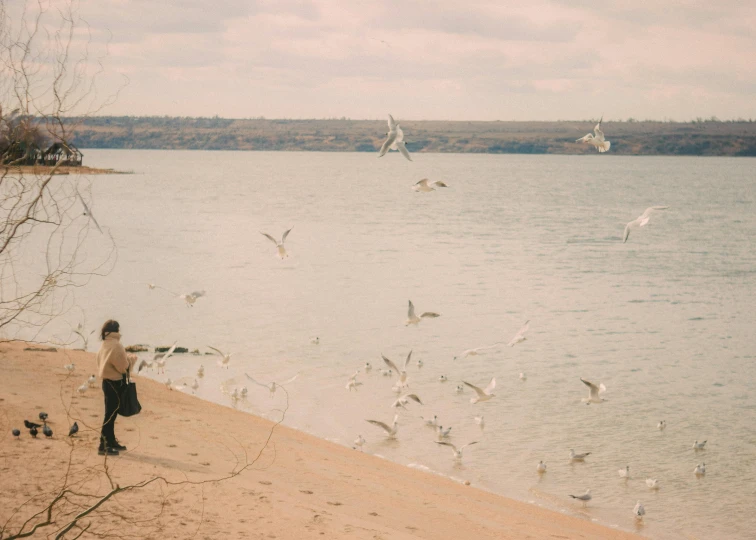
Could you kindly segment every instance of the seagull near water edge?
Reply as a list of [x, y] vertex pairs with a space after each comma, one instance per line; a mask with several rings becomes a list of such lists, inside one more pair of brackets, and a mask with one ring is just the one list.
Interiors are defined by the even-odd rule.
[[248, 379], [256, 384], [265, 388], [269, 390], [271, 399], [273, 397], [276, 391], [279, 386], [284, 386], [294, 381], [298, 377], [299, 373], [286, 380], [281, 383], [278, 383], [274, 381], [269, 384], [260, 383], [253, 378], [249, 375], [245, 373], [245, 375]]
[[586, 506], [587, 502], [591, 500], [592, 499], [591, 490], [587, 488], [585, 493], [581, 495], [574, 495], [570, 494], [569, 496], [574, 499], [582, 501], [584, 506]]
[[442, 445], [447, 446], [452, 448], [452, 454], [455, 461], [461, 461], [462, 457], [462, 451], [467, 447], [478, 443], [480, 441], [474, 441], [466, 444], [458, 448], [453, 444], [448, 442], [442, 441], [435, 441], [437, 445]]
[[407, 367], [409, 364], [412, 353], [411, 349], [401, 369], [389, 359], [382, 354], [382, 358], [391, 371], [395, 371], [399, 376], [399, 386], [402, 387], [408, 386], [407, 383]]
[[222, 358], [218, 362], [219, 367], [225, 367], [228, 369], [232, 354], [233, 353], [224, 353], [218, 349], [210, 346], [208, 348], [216, 352]]
[[394, 119], [390, 113], [388, 116], [388, 124], [389, 130], [387, 134], [387, 137], [382, 146], [379, 153], [379, 158], [385, 155], [390, 149], [399, 151], [407, 160], [412, 161], [408, 151], [407, 150], [403, 132], [399, 124]]
[[383, 422], [375, 420], [367, 419], [366, 421], [384, 430], [388, 438], [395, 440], [398, 429], [398, 418], [399, 418], [398, 414], [394, 416], [393, 425], [390, 427]]

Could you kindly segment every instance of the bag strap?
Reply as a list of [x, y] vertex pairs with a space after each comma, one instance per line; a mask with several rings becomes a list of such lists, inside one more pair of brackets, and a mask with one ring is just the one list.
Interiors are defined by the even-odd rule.
[[125, 385], [126, 384], [130, 383], [131, 379], [130, 378], [130, 371], [128, 367], [126, 371], [126, 372], [123, 374], [122, 379]]

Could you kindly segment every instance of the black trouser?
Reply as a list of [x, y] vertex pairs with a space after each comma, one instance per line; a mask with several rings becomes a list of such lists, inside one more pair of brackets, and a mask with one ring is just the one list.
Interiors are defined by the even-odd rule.
[[104, 420], [102, 425], [100, 447], [106, 446], [111, 447], [116, 444], [116, 440], [114, 432], [114, 426], [120, 403], [120, 396], [123, 383], [122, 380], [115, 381], [103, 379], [102, 388], [104, 393], [105, 413]]

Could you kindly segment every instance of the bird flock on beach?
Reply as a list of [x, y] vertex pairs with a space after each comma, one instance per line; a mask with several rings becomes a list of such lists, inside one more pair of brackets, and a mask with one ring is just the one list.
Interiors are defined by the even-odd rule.
[[[413, 368], [411, 349], [402, 361], [393, 361], [381, 353], [382, 368], [373, 370], [373, 366], [369, 361], [347, 375], [345, 391], [358, 392], [363, 383], [360, 379], [374, 374], [391, 380], [391, 389], [398, 395], [391, 403], [392, 419], [365, 418], [366, 422], [377, 429], [388, 439], [398, 439], [401, 422], [400, 415], [415, 408], [428, 406], [423, 400], [421, 388], [409, 388], [412, 370], [422, 368], [422, 359], [418, 360]], [[456, 394], [472, 391], [469, 403], [476, 413], [472, 419], [482, 435], [475, 440], [467, 440], [462, 444], [451, 442], [451, 426], [441, 424], [437, 415], [421, 418], [431, 434], [427, 439], [439, 447], [449, 448], [454, 462], [461, 462], [465, 450], [470, 447], [484, 444], [485, 420], [482, 410], [488, 402], [496, 399], [496, 376], [491, 374], [490, 379], [473, 381], [459, 380], [454, 389]], [[509, 339], [464, 350], [454, 357], [454, 361], [489, 354], [505, 346], [514, 347], [527, 340], [531, 320], [527, 320], [517, 332]], [[413, 161], [408, 150], [404, 132], [398, 122], [389, 113], [387, 134], [378, 154], [379, 159], [396, 150], [408, 161]], [[164, 373], [166, 362], [176, 354], [176, 342], [171, 347], [155, 350], [151, 358], [142, 359], [136, 370], [140, 374], [146, 369]], [[629, 240], [630, 233], [646, 226], [653, 215], [670, 207], [656, 204], [648, 208], [638, 217], [627, 223], [621, 237], [623, 244]], [[591, 132], [575, 141], [590, 144], [600, 153], [608, 152], [611, 146], [602, 129], [603, 115]], [[607, 391], [604, 384], [575, 375], [587, 387], [588, 395], [580, 401], [588, 405], [599, 405], [608, 402], [602, 395]], [[436, 312], [416, 310], [415, 305], [409, 299], [405, 326], [425, 325], [442, 315]], [[200, 365], [195, 377], [185, 377], [177, 381], [164, 380], [168, 389], [197, 391], [204, 376], [204, 365]], [[176, 299], [183, 300], [188, 308], [194, 307], [195, 303], [206, 295], [206, 290], [200, 290], [181, 294], [149, 282], [148, 289], [166, 292]], [[283, 260], [290, 256], [284, 244], [294, 228], [290, 227], [281, 234], [280, 241], [273, 235], [260, 231], [261, 235], [274, 244], [276, 256]], [[414, 192], [427, 194], [449, 186], [443, 181], [423, 178], [410, 187]], [[267, 389], [272, 398], [278, 387], [287, 385], [297, 379], [298, 373], [280, 382], [260, 382], [245, 372], [246, 380], [255, 385]], [[218, 357], [218, 369], [229, 369], [232, 354], [208, 345], [208, 353]], [[246, 398], [249, 390], [246, 386], [236, 386], [232, 389], [222, 385], [222, 389], [234, 401]], [[76, 195], [84, 209], [84, 213], [101, 233], [102, 229], [78, 191]], [[589, 488], [584, 493], [568, 495], [585, 506], [593, 497]], [[591, 452], [577, 453], [570, 448], [569, 462], [585, 461]], [[639, 520], [643, 519], [646, 509], [638, 500], [633, 509], [633, 515]], [[369, 442], [360, 432], [352, 445], [362, 451]], [[646, 484], [650, 490], [660, 490], [660, 480], [647, 477]], [[537, 475], [547, 474], [547, 464], [542, 459], [535, 467]], [[82, 339], [86, 349], [88, 336], [80, 324], [76, 332]], [[699, 477], [705, 474], [705, 463], [697, 464], [693, 472]], [[619, 471], [620, 478], [631, 479], [629, 465]], [[692, 445], [695, 452], [705, 451], [706, 440]], [[94, 383], [91, 376], [78, 391], [83, 392]], [[443, 373], [437, 381], [444, 384], [450, 377]], [[519, 378], [524, 384], [528, 379], [526, 373], [520, 373]], [[313, 337], [310, 343], [317, 346], [320, 342], [320, 337]], [[657, 426], [660, 431], [667, 427], [663, 419]], [[65, 368], [72, 372], [76, 367], [71, 365]], [[21, 434], [14, 430], [13, 435], [17, 437]]]

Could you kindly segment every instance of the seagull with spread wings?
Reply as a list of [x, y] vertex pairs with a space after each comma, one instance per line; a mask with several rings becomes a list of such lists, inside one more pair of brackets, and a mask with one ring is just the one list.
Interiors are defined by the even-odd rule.
[[409, 402], [410, 399], [422, 405], [422, 402], [416, 394], [412, 393], [410, 394], [406, 394], [400, 397], [391, 404], [392, 408], [397, 408], [401, 407], [406, 409], [406, 406]]
[[384, 430], [388, 438], [392, 439], [396, 438], [396, 436], [398, 429], [398, 420], [399, 416], [397, 413], [394, 417], [392, 426], [389, 426], [383, 422], [380, 421], [367, 419], [366, 421]]
[[222, 367], [226, 367], [228, 369], [232, 354], [230, 353], [224, 353], [218, 349], [210, 346], [208, 348], [216, 352], [222, 359], [218, 361], [218, 365]]
[[611, 146], [611, 142], [606, 140], [603, 132], [601, 129], [601, 124], [603, 119], [603, 115], [594, 129], [594, 134], [589, 133], [581, 138], [576, 140], [576, 142], [587, 142], [595, 146], [600, 153], [607, 152]]
[[436, 441], [435, 440], [436, 444], [447, 446], [452, 448], [452, 454], [455, 461], [461, 461], [462, 457], [462, 450], [467, 447], [478, 443], [478, 441], [474, 441], [466, 444], [458, 448], [454, 444], [444, 441]]
[[284, 386], [294, 381], [298, 377], [299, 373], [296, 374], [290, 378], [280, 383], [274, 381], [269, 384], [265, 384], [257, 381], [249, 375], [245, 373], [245, 376], [252, 382], [269, 390], [271, 399], [273, 397], [276, 391], [279, 386]]
[[418, 324], [424, 318], [435, 318], [440, 317], [440, 313], [430, 312], [424, 312], [418, 317], [415, 312], [415, 307], [410, 299], [408, 302], [408, 318], [404, 325], [406, 326], [413, 324]]
[[403, 132], [400, 126], [393, 118], [390, 113], [388, 116], [388, 125], [389, 129], [386, 140], [384, 142], [379, 153], [379, 158], [385, 155], [390, 149], [399, 151], [407, 160], [412, 161], [408, 151], [407, 151]]
[[196, 291], [186, 294], [179, 295], [179, 298], [183, 299], [186, 303], [187, 307], [193, 307], [193, 305], [196, 301], [199, 298], [206, 295], [206, 291], [202, 290], [200, 291]]
[[529, 319], [513, 338], [509, 341], [508, 346], [513, 347], [515, 344], [523, 342], [527, 339], [524, 335], [529, 329]]
[[78, 191], [76, 189], [76, 194], [84, 209], [83, 215], [88, 216], [95, 225], [100, 233], [104, 234], [102, 230], [97, 221], [93, 215], [90, 209]]
[[654, 206], [646, 209], [641, 216], [626, 224], [623, 235], [623, 243], [627, 243], [626, 242], [629, 236], [631, 230], [645, 226], [649, 221], [652, 213], [656, 211], [664, 210], [670, 207], [666, 206]]
[[401, 369], [389, 359], [382, 354], [382, 358], [386, 364], [391, 370], [396, 372], [399, 376], [399, 386], [402, 387], [407, 386], [407, 367], [409, 364], [412, 353], [411, 349]]
[[168, 358], [172, 356], [177, 346], [177, 342], [173, 342], [175, 343], [164, 353], [155, 353], [153, 357], [152, 362], [144, 359], [138, 364], [137, 373], [141, 372], [144, 367], [148, 367], [150, 368], [157, 367], [159, 373], [161, 369], [165, 372], [165, 363]]
[[435, 187], [444, 188], [448, 187], [448, 185], [441, 181], [430, 182], [430, 179], [424, 178], [419, 181], [413, 185], [412, 189], [417, 192], [430, 192], [435, 191]]
[[261, 232], [261, 234], [267, 238], [276, 245], [277, 249], [278, 256], [282, 259], [289, 257], [284, 246], [284, 243], [288, 235], [292, 231], [293, 227], [283, 233], [281, 241], [279, 242], [273, 237], [267, 233]]
[[491, 379], [488, 385], [484, 390], [470, 383], [463, 381], [462, 382], [466, 385], [470, 387], [476, 392], [477, 396], [475, 396], [470, 399], [470, 403], [474, 404], [490, 400], [490, 399], [496, 395], [492, 393], [495, 387], [495, 377]]
[[587, 404], [594, 403], [600, 403], [607, 400], [599, 396], [599, 395], [607, 390], [604, 384], [597, 385], [586, 380], [582, 378], [580, 379], [585, 385], [589, 387], [589, 398], [582, 398], [581, 401]]

